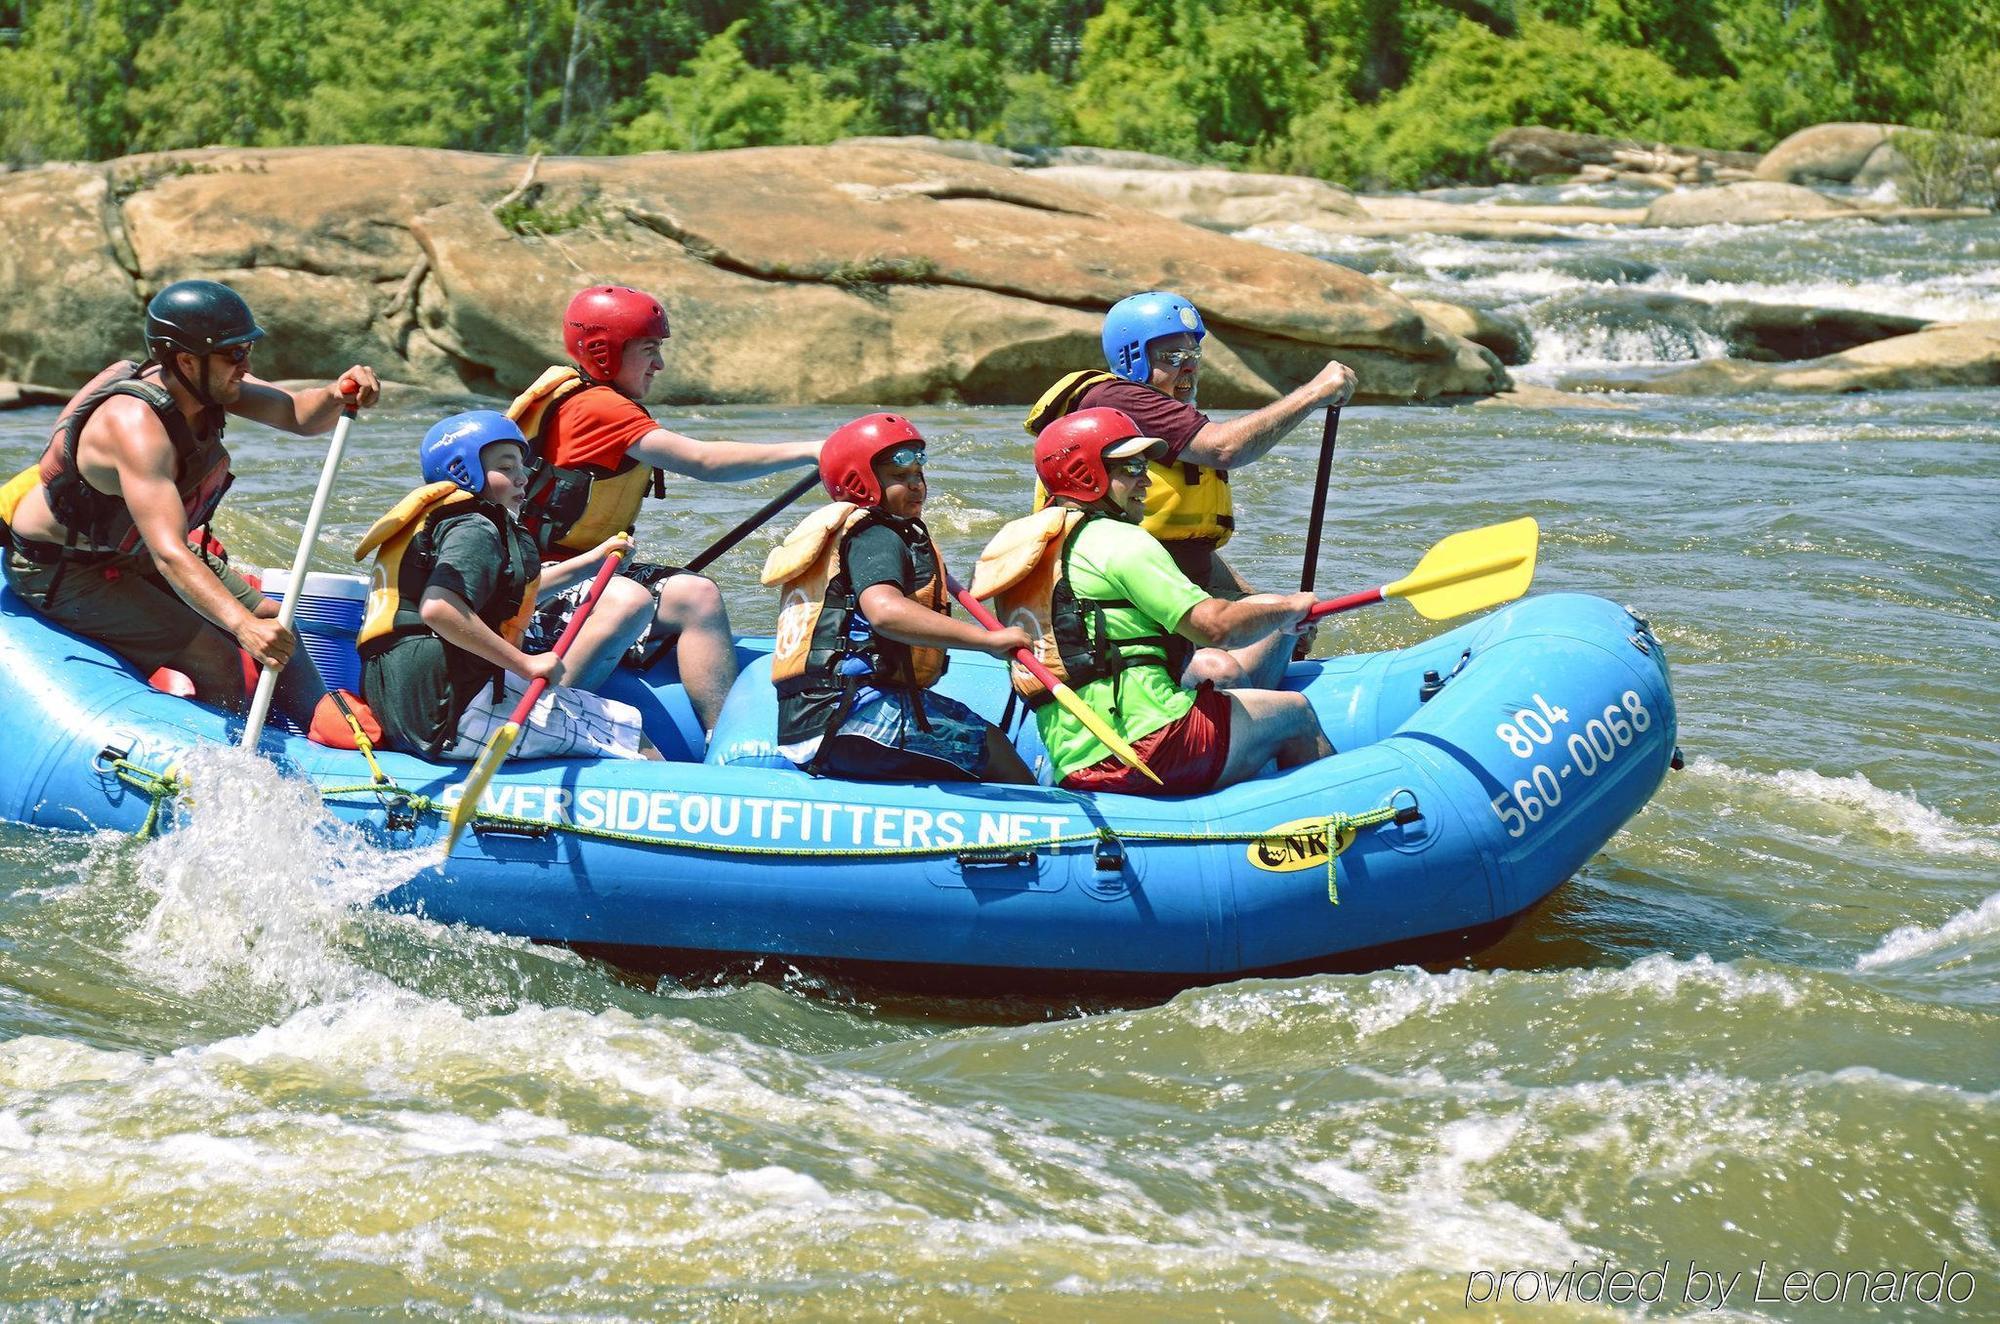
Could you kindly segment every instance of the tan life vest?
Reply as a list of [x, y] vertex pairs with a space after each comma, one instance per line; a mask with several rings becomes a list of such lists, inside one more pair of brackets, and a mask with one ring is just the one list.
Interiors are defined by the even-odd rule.
[[[876, 686], [929, 689], [945, 671], [948, 659], [943, 649], [905, 645], [868, 631], [866, 639], [850, 639], [849, 626], [861, 616], [858, 598], [848, 585], [843, 549], [847, 539], [866, 525], [882, 520], [873, 511], [847, 502], [833, 502], [808, 516], [768, 555], [760, 581], [779, 588], [780, 608], [771, 674], [781, 696], [811, 687], [836, 687], [851, 674], [865, 675]], [[934, 611], [950, 614], [941, 552], [926, 531], [923, 536], [934, 571], [928, 581], [915, 587], [911, 598]], [[849, 674], [840, 665], [849, 658], [862, 658], [867, 665]]]
[[[1004, 624], [1020, 628], [1035, 639], [1034, 655], [1057, 679], [1075, 688], [1137, 666], [1158, 665], [1177, 678], [1192, 655], [1193, 644], [1177, 635], [1157, 630], [1133, 636], [1111, 634], [1106, 611], [1113, 609], [1139, 610], [1129, 600], [1084, 598], [1075, 594], [1068, 580], [1068, 551], [1077, 533], [1089, 520], [1108, 517], [1063, 506], [1050, 506], [1003, 526], [979, 557], [970, 590], [974, 597], [992, 600], [994, 613]], [[1046, 703], [1052, 695], [1033, 674], [1016, 661], [1009, 668], [1014, 690], [1033, 708]]]
[[364, 657], [385, 650], [397, 637], [434, 633], [420, 618], [420, 597], [436, 564], [434, 530], [441, 518], [458, 513], [455, 508], [493, 520], [509, 553], [509, 569], [493, 602], [476, 614], [510, 644], [518, 647], [534, 610], [540, 575], [538, 560], [514, 570], [514, 536], [502, 511], [449, 482], [440, 481], [412, 491], [373, 524], [352, 554], [357, 562], [375, 553], [370, 592], [356, 646]]
[[523, 522], [547, 550], [575, 555], [593, 549], [610, 536], [633, 529], [646, 494], [664, 495], [659, 471], [627, 455], [612, 469], [596, 465], [562, 465], [547, 454], [547, 427], [563, 403], [587, 390], [615, 388], [590, 383], [573, 366], [559, 365], [549, 368], [510, 404], [506, 412], [528, 438], [531, 455], [538, 461], [523, 510]]

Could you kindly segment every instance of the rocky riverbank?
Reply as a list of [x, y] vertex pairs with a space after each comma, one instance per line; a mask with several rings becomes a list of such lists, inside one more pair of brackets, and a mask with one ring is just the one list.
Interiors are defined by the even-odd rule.
[[0, 249], [19, 256], [0, 268], [0, 377], [64, 386], [81, 382], [108, 360], [135, 352], [144, 299], [168, 281], [197, 274], [227, 281], [243, 292], [272, 333], [257, 361], [266, 376], [325, 376], [356, 360], [374, 363], [384, 376], [436, 390], [509, 394], [560, 356], [559, 312], [576, 287], [608, 280], [658, 291], [673, 314], [676, 338], [654, 398], [671, 401], [897, 404], [949, 399], [997, 403], [1031, 402], [1058, 373], [1097, 362], [1100, 312], [1130, 291], [1172, 285], [1202, 305], [1212, 330], [1203, 401], [1238, 408], [1271, 400], [1336, 355], [1361, 373], [1365, 399], [1403, 401], [1494, 392], [1508, 380], [1492, 353], [1428, 320], [1404, 298], [1354, 271], [1178, 222], [1007, 167], [896, 146], [858, 145], [547, 160], [387, 147], [203, 150], [23, 171], [0, 179]]

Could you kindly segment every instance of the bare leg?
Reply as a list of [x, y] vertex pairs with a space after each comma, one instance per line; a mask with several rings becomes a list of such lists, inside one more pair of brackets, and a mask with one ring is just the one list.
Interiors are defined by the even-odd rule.
[[616, 576], [609, 580], [595, 608], [578, 633], [565, 656], [564, 685], [594, 691], [608, 679], [624, 653], [644, 633], [652, 607], [652, 594], [645, 586], [632, 579]]
[[[1279, 689], [1297, 639], [1292, 635], [1280, 633], [1228, 652], [1240, 668], [1241, 680], [1229, 685], [1218, 684], [1217, 688], [1271, 690]], [[1213, 571], [1208, 589], [1218, 596], [1238, 601], [1256, 591], [1218, 554], [1213, 559]]]
[[1216, 785], [1220, 788], [1253, 777], [1265, 763], [1275, 758], [1280, 769], [1298, 766], [1330, 755], [1333, 751], [1303, 693], [1265, 690], [1236, 690], [1227, 695], [1233, 707], [1228, 756]]
[[712, 580], [697, 575], [681, 574], [662, 582], [657, 620], [660, 631], [680, 634], [675, 648], [679, 671], [691, 705], [704, 732], [712, 732], [727, 696], [737, 677], [734, 641], [719, 590]]
[[248, 703], [244, 688], [244, 673], [240, 653], [234, 639], [217, 628], [204, 626], [182, 650], [164, 664], [186, 675], [195, 687], [196, 696], [200, 701], [233, 713], [247, 712]]
[[988, 726], [985, 745], [987, 760], [983, 781], [998, 783], [1021, 784], [1034, 784], [1038, 781], [1000, 728]]

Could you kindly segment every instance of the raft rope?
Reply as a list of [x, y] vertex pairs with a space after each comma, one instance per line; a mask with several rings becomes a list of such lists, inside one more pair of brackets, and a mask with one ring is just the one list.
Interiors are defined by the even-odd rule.
[[[793, 859], [906, 858], [995, 855], [1079, 846], [1144, 842], [1171, 844], [1257, 843], [1320, 836], [1327, 845], [1326, 870], [1329, 903], [1338, 905], [1336, 860], [1360, 831], [1393, 822], [1413, 811], [1393, 803], [1357, 813], [1336, 812], [1290, 824], [1283, 830], [1241, 831], [1174, 831], [1099, 827], [1088, 831], [997, 843], [888, 847], [793, 847], [666, 837], [479, 811], [472, 822], [538, 833], [568, 832], [580, 837], [672, 850], [744, 856], [775, 856]], [[186, 780], [171, 772], [161, 774], [125, 759], [113, 759], [107, 765], [120, 779], [153, 800], [137, 835], [148, 836], [157, 827], [161, 806], [187, 788]], [[353, 796], [392, 797], [410, 814], [448, 814], [450, 805], [389, 781], [319, 787], [322, 800]]]

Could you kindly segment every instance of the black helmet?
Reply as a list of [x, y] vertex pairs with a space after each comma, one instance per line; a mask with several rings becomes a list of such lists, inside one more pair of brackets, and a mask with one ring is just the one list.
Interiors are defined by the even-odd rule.
[[145, 335], [149, 351], [162, 360], [169, 350], [200, 356], [261, 338], [266, 332], [258, 326], [246, 302], [228, 286], [202, 278], [177, 281], [163, 288], [147, 305]]

